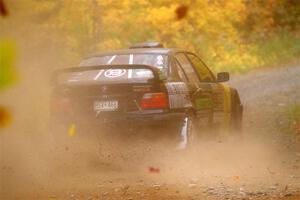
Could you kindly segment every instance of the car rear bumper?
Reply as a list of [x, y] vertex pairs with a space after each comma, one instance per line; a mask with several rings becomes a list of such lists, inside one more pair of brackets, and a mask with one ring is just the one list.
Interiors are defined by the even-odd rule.
[[159, 110], [150, 110], [150, 111], [119, 113], [108, 112], [96, 114], [93, 116], [88, 116], [77, 114], [72, 117], [58, 116], [54, 117], [55, 121], [61, 124], [67, 123], [68, 124], [72, 123], [91, 126], [105, 125], [109, 125], [113, 127], [116, 126], [130, 126], [128, 125], [135, 126], [164, 126], [170, 123], [179, 122], [183, 120], [186, 114], [184, 111], [180, 112], [174, 112]]
[[108, 116], [102, 115], [104, 116], [100, 116], [97, 118], [101, 121], [109, 121], [113, 122], [117, 121], [120, 122], [124, 121], [127, 122], [131, 122], [139, 124], [152, 124], [150, 123], [159, 124], [168, 121], [175, 121], [183, 119], [185, 115], [185, 113], [177, 112], [142, 112], [144, 113], [134, 112], [136, 113], [131, 113], [121, 114], [113, 116]]

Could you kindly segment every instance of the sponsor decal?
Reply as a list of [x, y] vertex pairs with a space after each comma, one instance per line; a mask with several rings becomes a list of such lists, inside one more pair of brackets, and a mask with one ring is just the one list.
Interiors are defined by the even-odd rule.
[[156, 60], [156, 64], [154, 65], [159, 66], [163, 66], [164, 62], [164, 59], [162, 55], [158, 55], [160, 56], [157, 56]]
[[206, 109], [213, 108], [214, 103], [212, 101], [209, 97], [205, 97], [201, 98], [197, 98], [195, 101], [195, 102], [197, 109]]
[[106, 70], [104, 74], [105, 77], [110, 78], [115, 78], [120, 77], [126, 74], [126, 70], [124, 69], [108, 69], [110, 70]]

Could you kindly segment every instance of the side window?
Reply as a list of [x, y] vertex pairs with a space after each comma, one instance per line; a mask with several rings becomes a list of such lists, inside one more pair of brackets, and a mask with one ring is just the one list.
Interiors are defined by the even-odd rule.
[[178, 62], [176, 59], [172, 59], [170, 69], [170, 74], [169, 72], [170, 76], [168, 77], [170, 77], [172, 81], [182, 81], [187, 82], [187, 80], [186, 76], [183, 71]]
[[187, 82], [187, 80], [186, 76], [183, 71], [178, 62], [176, 61], [175, 60], [175, 64], [178, 75], [180, 77], [180, 81], [181, 80], [185, 82]]
[[188, 57], [194, 66], [197, 72], [200, 79], [200, 81], [207, 82], [213, 82], [215, 78], [214, 77], [211, 72], [205, 65], [198, 57], [194, 55], [189, 53], [190, 54], [187, 54]]
[[199, 82], [198, 76], [197, 75], [192, 65], [184, 53], [177, 53], [179, 54], [175, 54], [177, 55], [175, 56], [177, 60], [182, 67], [186, 75], [189, 80], [189, 82], [196, 84], [200, 83]]

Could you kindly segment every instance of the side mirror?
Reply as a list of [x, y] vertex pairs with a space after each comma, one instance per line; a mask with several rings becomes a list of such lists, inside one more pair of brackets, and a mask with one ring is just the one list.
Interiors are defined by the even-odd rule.
[[217, 74], [217, 82], [224, 82], [229, 81], [230, 77], [230, 76], [228, 72], [221, 72]]

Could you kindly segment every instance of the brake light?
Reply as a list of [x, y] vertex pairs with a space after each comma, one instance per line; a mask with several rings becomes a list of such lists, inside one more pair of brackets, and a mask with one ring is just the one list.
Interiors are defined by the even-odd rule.
[[70, 103], [68, 98], [58, 97], [54, 97], [51, 99], [50, 106], [50, 111], [56, 113], [70, 113], [72, 110]]
[[164, 93], [145, 93], [141, 101], [140, 105], [142, 109], [163, 109], [168, 108], [168, 99], [166, 94]]

